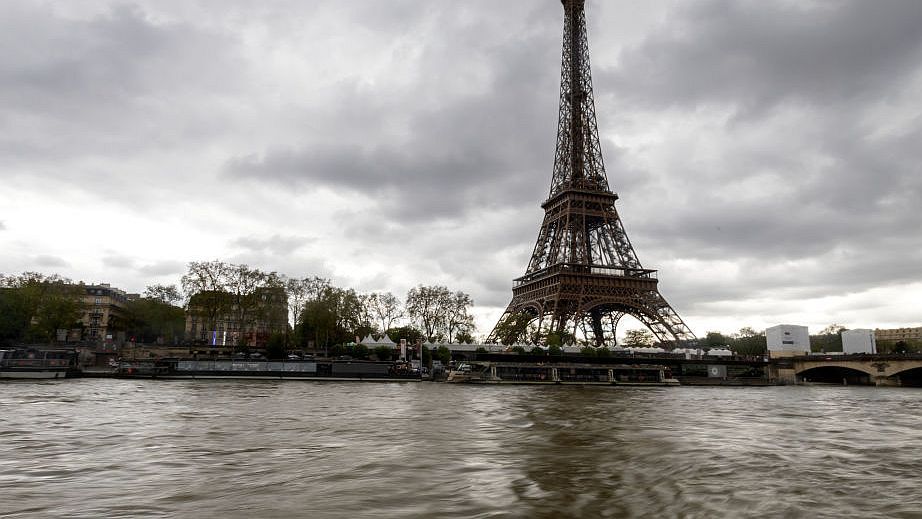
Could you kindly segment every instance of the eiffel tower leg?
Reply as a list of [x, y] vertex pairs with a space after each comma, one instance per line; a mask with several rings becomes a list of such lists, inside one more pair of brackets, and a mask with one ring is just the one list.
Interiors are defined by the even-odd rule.
[[617, 338], [617, 329], [619, 322], [621, 318], [625, 314], [622, 312], [613, 312], [609, 314], [609, 318], [611, 321], [611, 339], [613, 347], [618, 345]]
[[603, 316], [601, 311], [598, 308], [591, 310], [590, 314], [592, 329], [594, 337], [595, 346], [600, 347], [604, 345], [605, 335], [603, 327], [602, 318]]
[[649, 293], [645, 299], [645, 308], [635, 316], [651, 330], [661, 343], [673, 343], [683, 340], [693, 340], [695, 336], [661, 294], [657, 291]]

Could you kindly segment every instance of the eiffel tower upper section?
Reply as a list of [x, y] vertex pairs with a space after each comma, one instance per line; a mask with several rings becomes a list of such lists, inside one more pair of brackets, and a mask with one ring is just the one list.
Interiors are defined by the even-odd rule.
[[598, 218], [600, 205], [612, 211], [618, 196], [610, 190], [604, 164], [598, 131], [592, 82], [584, 0], [561, 0], [565, 11], [557, 140], [552, 179], [548, 200], [541, 206], [551, 215], [558, 213], [566, 201], [566, 212], [583, 212], [589, 220], [571, 221], [548, 230], [557, 232], [555, 236], [541, 236], [526, 273], [534, 273], [556, 264], [567, 263], [618, 267], [641, 270], [642, 268], [618, 218]]

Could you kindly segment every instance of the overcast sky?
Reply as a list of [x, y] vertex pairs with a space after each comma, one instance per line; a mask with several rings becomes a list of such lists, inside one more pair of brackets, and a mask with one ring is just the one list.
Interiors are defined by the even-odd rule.
[[[178, 283], [188, 261], [218, 258], [297, 276], [321, 275], [359, 291], [391, 291], [401, 296], [417, 284], [442, 284], [473, 295], [480, 333], [487, 333], [511, 297], [511, 280], [524, 273], [536, 238], [550, 181], [556, 134], [562, 11], [558, 0], [285, 0], [258, 2], [238, 0], [3, 0], [0, 14], [0, 274], [36, 270], [140, 292], [152, 283]], [[852, 327], [922, 326], [922, 2], [914, 0], [792, 1], [587, 1], [587, 12], [599, 125], [609, 178], [626, 229], [645, 268], [659, 269], [660, 290], [696, 334], [788, 323], [809, 325], [813, 333], [833, 322]]]

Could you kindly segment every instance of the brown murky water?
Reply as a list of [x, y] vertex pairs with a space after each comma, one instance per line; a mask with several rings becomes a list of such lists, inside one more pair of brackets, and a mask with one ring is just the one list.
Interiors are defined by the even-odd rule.
[[922, 390], [851, 387], [704, 388], [463, 387], [424, 383], [418, 384], [204, 381], [128, 381], [87, 379], [41, 382], [0, 382], [0, 518], [177, 517], [216, 518], [289, 517], [922, 517]]

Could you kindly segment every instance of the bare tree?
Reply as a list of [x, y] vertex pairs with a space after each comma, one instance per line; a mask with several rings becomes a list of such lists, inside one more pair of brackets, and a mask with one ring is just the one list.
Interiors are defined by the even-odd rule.
[[333, 288], [332, 282], [328, 279], [315, 276], [312, 278], [305, 278], [304, 280], [306, 284], [306, 297], [308, 301], [319, 301], [327, 292]]
[[400, 301], [396, 296], [389, 292], [382, 293], [373, 293], [369, 295], [368, 303], [370, 307], [370, 311], [378, 322], [380, 322], [382, 332], [386, 332], [393, 324], [397, 320], [405, 316], [405, 312]]
[[474, 323], [473, 318], [469, 313], [469, 308], [474, 305], [471, 296], [461, 291], [457, 291], [449, 297], [446, 308], [445, 324], [449, 343], [452, 343], [457, 333], [465, 332], [470, 333], [474, 328]]
[[228, 266], [225, 276], [225, 285], [230, 301], [230, 313], [238, 333], [248, 328], [257, 316], [257, 311], [260, 305], [259, 289], [263, 288], [267, 279], [267, 274], [255, 268], [251, 268], [245, 264], [233, 264]]
[[284, 285], [288, 300], [288, 304], [292, 328], [296, 328], [300, 321], [305, 305], [307, 299], [309, 278], [284, 278]]
[[843, 326], [835, 323], [829, 325], [821, 331], [820, 330], [819, 335], [839, 335], [847, 329]]
[[372, 307], [372, 302], [375, 297], [375, 294], [359, 294], [358, 296], [360, 318], [361, 326], [364, 328], [375, 329], [374, 317]]
[[194, 316], [202, 320], [203, 329], [215, 331], [218, 317], [224, 310], [227, 302], [226, 291], [226, 279], [230, 266], [221, 261], [215, 260], [206, 262], [189, 262], [187, 272], [181, 279], [181, 286], [187, 298], [188, 311]]

